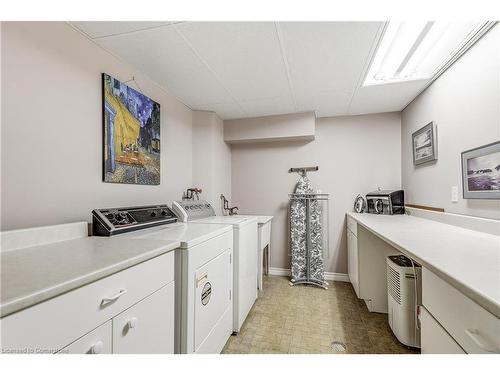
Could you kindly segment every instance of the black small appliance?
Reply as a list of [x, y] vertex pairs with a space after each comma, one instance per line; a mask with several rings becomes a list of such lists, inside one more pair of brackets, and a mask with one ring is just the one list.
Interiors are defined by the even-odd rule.
[[395, 214], [405, 214], [404, 195], [404, 190], [378, 190], [369, 193], [366, 195], [367, 209], [367, 213], [384, 214], [392, 215]]
[[93, 231], [92, 235], [97, 236], [110, 236], [114, 235], [165, 224], [173, 223], [178, 220], [170, 208], [165, 204], [160, 205], [146, 206], [119, 208], [96, 209], [92, 211], [92, 227]]

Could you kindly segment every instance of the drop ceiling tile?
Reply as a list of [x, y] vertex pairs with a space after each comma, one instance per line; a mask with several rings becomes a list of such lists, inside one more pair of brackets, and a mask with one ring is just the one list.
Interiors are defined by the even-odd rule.
[[[190, 22], [161, 27], [156, 27], [170, 22], [160, 22], [78, 22], [72, 23], [94, 38], [96, 42], [145, 74], [172, 93], [191, 108], [216, 112], [222, 119], [229, 119], [308, 111], [315, 111], [318, 117], [391, 111], [399, 111], [423, 89], [428, 82], [408, 82], [381, 86], [357, 87], [382, 22], [287, 22], [278, 24], [285, 51], [295, 96], [291, 96], [287, 75], [274, 22]], [[127, 79], [131, 77], [117, 77]]]
[[296, 94], [297, 106], [299, 111], [303, 112], [312, 111], [316, 111], [316, 116], [321, 117], [343, 115], [347, 113], [352, 95], [351, 92], [330, 90], [326, 91], [320, 91], [312, 93], [300, 93]]
[[375, 38], [379, 29], [384, 23], [377, 22], [279, 22], [281, 28], [295, 93], [298, 95], [302, 92], [313, 92], [329, 90], [346, 91], [354, 91], [371, 50]]
[[244, 101], [268, 98], [283, 97], [291, 97], [287, 78], [275, 25], [273, 22], [188, 22], [176, 26], [181, 33], [185, 36], [202, 58], [217, 75], [223, 84], [238, 101]]
[[203, 68], [199, 70], [194, 70], [188, 74], [181, 76], [176, 76], [172, 77], [167, 80], [160, 82], [165, 87], [189, 106], [193, 106], [199, 103], [206, 103], [207, 99], [219, 102], [227, 102], [232, 101], [232, 97], [227, 92], [213, 76]]
[[246, 117], [257, 117], [271, 115], [291, 113], [295, 112], [294, 104], [288, 95], [284, 97], [271, 98], [265, 99], [261, 99], [249, 101], [240, 101], [239, 103], [243, 109], [246, 113]]
[[182, 101], [189, 106], [199, 103], [214, 102], [227, 102], [233, 99], [207, 68], [199, 59], [173, 27], [146, 30], [142, 32], [109, 37], [96, 40], [99, 44], [116, 54], [137, 68], [178, 97]]
[[109, 21], [84, 21], [80, 22], [70, 22], [92, 38], [96, 38], [123, 33], [137, 31], [155, 27], [164, 26], [171, 24], [171, 21], [147, 22], [127, 22], [117, 21], [113, 22]]
[[430, 80], [420, 80], [418, 81], [413, 81], [380, 85], [363, 86], [358, 89], [354, 96], [349, 110], [349, 114], [358, 114], [384, 112], [400, 111], [424, 89]]

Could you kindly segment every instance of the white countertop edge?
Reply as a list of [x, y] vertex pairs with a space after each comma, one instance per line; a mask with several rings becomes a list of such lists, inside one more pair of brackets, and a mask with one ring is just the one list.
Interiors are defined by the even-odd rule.
[[147, 261], [158, 256], [163, 255], [180, 247], [180, 241], [173, 241], [169, 242], [165, 241], [166, 244], [158, 247], [153, 250], [97, 270], [67, 281], [49, 288], [40, 290], [35, 293], [23, 296], [19, 298], [5, 302], [0, 307], [0, 319], [9, 315], [56, 297], [119, 272], [143, 262]]
[[[233, 231], [233, 227], [230, 223], [221, 228], [213, 231], [204, 235], [200, 236], [188, 241], [179, 241], [179, 248], [184, 250], [198, 245], [207, 241], [213, 238], [215, 238], [227, 233]], [[221, 226], [225, 224], [220, 224]], [[220, 225], [216, 224], [214, 225]]]
[[[372, 233], [385, 241], [395, 248], [427, 268], [445, 280], [488, 311], [500, 319], [500, 303], [497, 301], [485, 295], [476, 289], [472, 288], [459, 279], [449, 274], [444, 270], [439, 268], [414, 254], [411, 250], [406, 249], [400, 246], [381, 234], [370, 228], [349, 212], [346, 214], [359, 224]], [[427, 220], [429, 219], [418, 218], [422, 220]], [[445, 225], [449, 225], [451, 224], [440, 223]]]
[[261, 225], [265, 224], [273, 220], [274, 217], [272, 216], [268, 216], [262, 215], [264, 216], [258, 216], [258, 224]]

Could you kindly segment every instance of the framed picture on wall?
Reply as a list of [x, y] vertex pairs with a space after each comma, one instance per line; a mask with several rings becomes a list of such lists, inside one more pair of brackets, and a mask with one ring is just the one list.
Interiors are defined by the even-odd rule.
[[499, 141], [479, 147], [461, 153], [462, 165], [463, 195], [463, 199], [500, 199], [500, 141]]
[[412, 134], [412, 138], [413, 160], [414, 165], [418, 165], [432, 161], [437, 160], [437, 131], [436, 126], [434, 122], [429, 123]]
[[160, 185], [160, 104], [115, 78], [103, 72], [102, 77], [103, 152], [103, 182], [148, 185]]

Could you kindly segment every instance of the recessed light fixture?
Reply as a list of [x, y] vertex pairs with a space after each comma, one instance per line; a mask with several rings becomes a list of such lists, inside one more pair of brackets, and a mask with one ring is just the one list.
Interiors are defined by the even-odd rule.
[[415, 80], [429, 80], [435, 78], [449, 66], [493, 26], [496, 22], [455, 22], [433, 21], [411, 21], [407, 22], [395, 21], [390, 21], [386, 26], [384, 33], [364, 81], [364, 86]]

